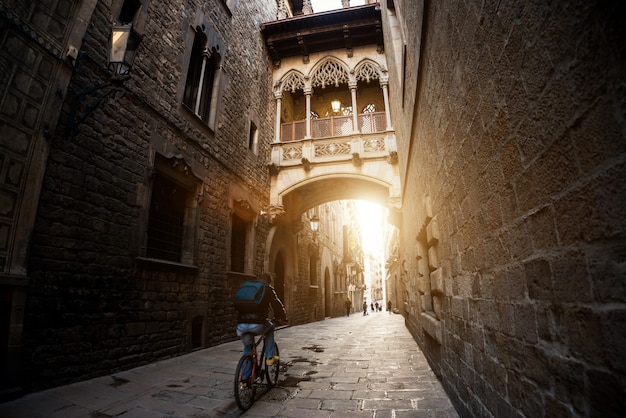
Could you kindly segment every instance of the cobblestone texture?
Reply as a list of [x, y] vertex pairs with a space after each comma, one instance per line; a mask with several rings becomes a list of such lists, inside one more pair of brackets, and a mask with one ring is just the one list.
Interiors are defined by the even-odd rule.
[[[256, 402], [244, 415], [250, 417], [313, 417], [336, 418], [425, 417], [454, 418], [458, 416], [445, 392], [407, 329], [402, 316], [381, 312], [367, 316], [357, 315], [326, 320], [278, 330], [276, 340], [280, 348], [281, 372], [278, 385], [270, 390], [262, 390]], [[233, 397], [234, 372], [241, 350], [241, 343], [237, 341], [107, 376], [29, 395], [21, 399], [0, 405], [0, 415], [16, 418], [39, 416], [105, 416], [236, 417], [240, 415]]]

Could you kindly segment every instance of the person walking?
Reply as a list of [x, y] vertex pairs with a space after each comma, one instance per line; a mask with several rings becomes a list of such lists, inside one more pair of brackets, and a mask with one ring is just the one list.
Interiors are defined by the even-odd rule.
[[[264, 289], [259, 292], [263, 292], [261, 300], [257, 303], [239, 303], [236, 297], [235, 304], [238, 314], [236, 331], [244, 346], [243, 355], [250, 353], [254, 342], [254, 337], [261, 334], [265, 335], [266, 363], [271, 365], [280, 358], [274, 355], [274, 324], [268, 319], [270, 306], [276, 319], [276, 325], [282, 325], [287, 323], [287, 315], [283, 304], [277, 295], [274, 288], [271, 286], [272, 278], [269, 273], [263, 273], [257, 277], [257, 282], [261, 282], [263, 286], [257, 286]], [[247, 282], [242, 285], [242, 287], [246, 286]]]
[[352, 304], [350, 299], [348, 298], [346, 298], [345, 305], [346, 311], [346, 315], [349, 317]]
[[363, 316], [367, 315], [367, 312], [368, 306], [366, 301], [364, 301], [363, 304]]
[[392, 307], [392, 303], [391, 300], [388, 300], [387, 305], [387, 311], [391, 314]]

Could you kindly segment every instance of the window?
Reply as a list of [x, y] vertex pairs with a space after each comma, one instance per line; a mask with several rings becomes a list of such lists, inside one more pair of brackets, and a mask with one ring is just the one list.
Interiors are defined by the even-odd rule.
[[195, 232], [197, 220], [197, 196], [202, 181], [192, 174], [190, 167], [182, 158], [166, 158], [156, 153], [155, 162], [155, 172], [152, 182], [152, 190], [150, 198], [148, 220], [146, 235], [145, 256], [149, 258], [185, 264], [193, 264], [195, 252]]
[[183, 103], [208, 125], [212, 127], [216, 109], [217, 93], [216, 88], [218, 76], [218, 70], [220, 61], [219, 46], [209, 47], [205, 33], [198, 27], [195, 34], [190, 58], [183, 98]]
[[141, 0], [125, 0], [122, 6], [119, 16], [119, 24], [126, 25], [132, 23], [137, 12], [141, 6]]
[[248, 223], [236, 214], [233, 214], [232, 219], [231, 242], [231, 271], [235, 272], [244, 273], [246, 265], [246, 249], [247, 237]]
[[184, 204], [188, 197], [186, 192], [174, 182], [157, 172], [154, 178], [148, 227], [147, 257], [177, 262], [181, 262], [181, 255], [183, 236], [185, 208]]
[[258, 130], [254, 122], [251, 121], [250, 124], [249, 131], [248, 146], [249, 150], [253, 152], [256, 155], [258, 152]]

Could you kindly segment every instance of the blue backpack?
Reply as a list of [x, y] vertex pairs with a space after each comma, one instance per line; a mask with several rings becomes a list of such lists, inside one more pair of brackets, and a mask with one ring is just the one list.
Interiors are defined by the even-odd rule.
[[254, 281], [246, 281], [235, 294], [234, 305], [237, 310], [242, 313], [254, 313], [258, 312], [264, 297], [267, 287], [265, 283]]

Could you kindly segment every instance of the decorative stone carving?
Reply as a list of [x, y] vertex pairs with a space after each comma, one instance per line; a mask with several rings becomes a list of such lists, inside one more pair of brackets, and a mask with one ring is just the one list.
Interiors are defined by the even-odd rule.
[[312, 86], [315, 87], [319, 86], [324, 89], [328, 85], [333, 85], [337, 87], [341, 84], [348, 83], [349, 77], [347, 70], [339, 63], [334, 60], [329, 59], [320, 66], [312, 77]]
[[352, 163], [356, 166], [358, 167], [362, 165], [363, 163], [363, 162], [359, 154], [360, 153], [353, 153], [352, 156]]
[[308, 15], [313, 13], [313, 9], [312, 7], [311, 0], [303, 0], [303, 2], [302, 11], [304, 15]]
[[305, 86], [304, 76], [298, 72], [292, 71], [283, 78], [281, 82], [281, 91], [289, 91], [294, 94], [297, 90], [304, 90]]
[[355, 79], [365, 81], [368, 83], [374, 79], [381, 79], [379, 70], [378, 65], [373, 62], [369, 61], [365, 61], [364, 63], [358, 66], [355, 70]]
[[282, 205], [269, 205], [266, 211], [261, 211], [260, 214], [262, 216], [266, 216], [269, 220], [271, 224], [273, 224], [278, 221], [281, 217], [285, 215], [286, 211]]
[[315, 156], [324, 156], [347, 155], [350, 153], [351, 148], [349, 140], [345, 140], [343, 141], [337, 141], [315, 145]]
[[191, 167], [185, 160], [182, 155], [176, 155], [172, 157], [172, 163], [171, 167], [177, 171], [179, 173], [186, 175], [192, 174]]
[[283, 147], [282, 159], [283, 161], [287, 161], [301, 159], [303, 154], [301, 145], [295, 145], [293, 146], [287, 147]]
[[268, 163], [268, 167], [270, 175], [275, 176], [273, 175], [278, 175], [280, 171], [280, 166], [279, 166], [274, 163], [270, 163], [269, 165]]
[[286, 0], [280, 0], [279, 3], [277, 14], [277, 19], [280, 20], [288, 18], [287, 7], [285, 3]]
[[388, 156], [387, 159], [388, 163], [393, 165], [398, 164], [398, 156], [397, 151], [390, 151]]

